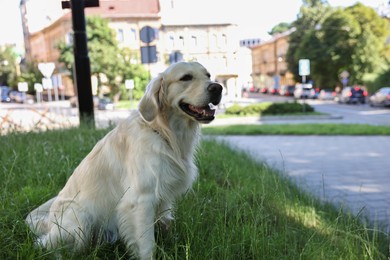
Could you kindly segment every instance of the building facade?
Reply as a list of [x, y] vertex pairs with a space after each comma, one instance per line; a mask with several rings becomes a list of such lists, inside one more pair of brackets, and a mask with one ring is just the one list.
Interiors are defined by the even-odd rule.
[[264, 87], [270, 90], [274, 89], [279, 90], [283, 86], [295, 84], [292, 74], [288, 71], [286, 59], [286, 54], [288, 50], [289, 42], [288, 44], [289, 36], [293, 30], [290, 30], [283, 33], [275, 35], [273, 38], [258, 45], [251, 47], [252, 53], [252, 75], [255, 86]]
[[[198, 61], [208, 68], [213, 77], [227, 87], [227, 92], [232, 98], [241, 96], [241, 87], [251, 79], [252, 62], [250, 50], [244, 47], [240, 47], [240, 42], [237, 36], [237, 26], [233, 24], [220, 22], [196, 24], [171, 23], [163, 24], [159, 0], [130, 0], [126, 1], [116, 0], [100, 0], [100, 7], [85, 9], [86, 16], [97, 15], [107, 19], [111, 28], [115, 30], [119, 47], [126, 47], [132, 50], [137, 54], [130, 62], [135, 63], [141, 63], [141, 57], [140, 48], [148, 45], [141, 40], [140, 33], [145, 26], [153, 27], [155, 38], [148, 44], [157, 48], [157, 61], [148, 65], [151, 75], [155, 76], [173, 62], [182, 60], [187, 61]], [[68, 96], [74, 95], [72, 81], [68, 78], [69, 72], [61, 70], [61, 66], [58, 62], [59, 53], [56, 47], [60, 41], [71, 44], [73, 40], [71, 14], [67, 11], [55, 21], [46, 25], [42, 28], [29, 35], [30, 51], [30, 57], [37, 62], [56, 62], [56, 73], [62, 75], [64, 85]]]

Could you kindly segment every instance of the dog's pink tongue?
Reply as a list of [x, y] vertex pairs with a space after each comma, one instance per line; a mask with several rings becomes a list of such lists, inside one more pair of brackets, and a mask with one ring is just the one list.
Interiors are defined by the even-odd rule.
[[190, 105], [189, 104], [189, 108], [193, 111], [197, 113], [202, 115], [203, 116], [213, 116], [215, 114], [215, 110], [212, 110], [208, 107], [210, 106], [202, 107], [197, 107]]

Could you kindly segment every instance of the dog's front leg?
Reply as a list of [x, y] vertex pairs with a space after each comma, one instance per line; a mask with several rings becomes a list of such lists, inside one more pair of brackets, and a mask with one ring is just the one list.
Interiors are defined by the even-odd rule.
[[122, 203], [120, 208], [119, 231], [122, 237], [125, 241], [128, 247], [133, 249], [140, 259], [154, 259], [155, 242], [154, 233], [155, 209], [155, 198], [154, 194], [145, 194], [143, 195], [139, 195], [135, 202]]

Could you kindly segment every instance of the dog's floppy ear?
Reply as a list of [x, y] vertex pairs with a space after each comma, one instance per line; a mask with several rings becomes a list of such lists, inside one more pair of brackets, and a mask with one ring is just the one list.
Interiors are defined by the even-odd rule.
[[145, 121], [150, 122], [154, 120], [157, 115], [158, 111], [160, 108], [161, 102], [160, 97], [163, 86], [164, 83], [162, 74], [160, 74], [150, 82], [147, 87], [144, 95], [141, 100], [139, 104], [139, 110], [142, 117]]

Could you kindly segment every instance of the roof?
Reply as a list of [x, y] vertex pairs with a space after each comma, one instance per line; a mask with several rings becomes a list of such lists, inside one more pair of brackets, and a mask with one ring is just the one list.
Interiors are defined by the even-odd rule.
[[[131, 17], [142, 18], [160, 18], [160, 9], [159, 0], [99, 0], [99, 7], [91, 7], [85, 8], [85, 15], [87, 16], [98, 15], [105, 18], [127, 18]], [[69, 12], [64, 15], [66, 19], [71, 17], [71, 13]]]
[[85, 8], [86, 15], [100, 15], [104, 17], [159, 17], [160, 13], [160, 9], [159, 0], [100, 0], [100, 7]]

